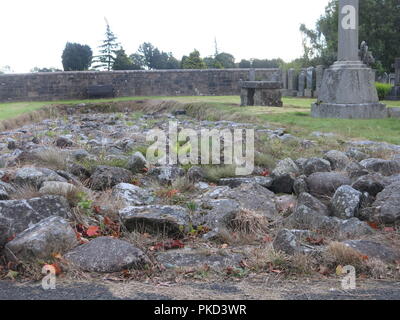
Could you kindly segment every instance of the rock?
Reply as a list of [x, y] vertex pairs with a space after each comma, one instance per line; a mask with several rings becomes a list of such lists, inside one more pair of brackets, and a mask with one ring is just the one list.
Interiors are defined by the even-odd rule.
[[148, 205], [154, 202], [155, 198], [150, 191], [144, 189], [134, 185], [125, 183], [121, 183], [113, 187], [112, 193], [113, 197], [122, 202], [123, 202], [124, 206], [137, 206]]
[[307, 179], [307, 183], [309, 191], [312, 195], [317, 196], [332, 196], [339, 187], [343, 185], [350, 185], [351, 183], [350, 179], [346, 175], [342, 173], [334, 172], [318, 172], [310, 175]]
[[394, 224], [400, 222], [400, 182], [396, 182], [388, 186], [381, 192], [377, 195], [376, 200], [373, 204], [372, 207], [374, 219], [381, 222], [385, 224]]
[[184, 249], [167, 251], [158, 253], [156, 259], [167, 268], [200, 268], [204, 266], [207, 266], [214, 270], [222, 270], [228, 267], [240, 267], [240, 262], [245, 258], [244, 255], [227, 251], [210, 249], [206, 250], [199, 249], [186, 248]]
[[374, 197], [379, 193], [384, 190], [384, 189], [388, 184], [387, 179], [380, 174], [378, 173], [373, 173], [361, 177], [356, 180], [353, 184], [352, 187], [357, 190], [361, 192], [366, 192], [370, 195]]
[[185, 171], [181, 168], [174, 166], [166, 166], [162, 167], [158, 167], [150, 169], [148, 173], [149, 176], [153, 176], [160, 184], [166, 185], [170, 185], [176, 180], [180, 177], [186, 176], [185, 175]]
[[10, 184], [2, 181], [0, 181], [0, 200], [7, 200], [10, 198], [10, 194], [16, 191], [14, 187]]
[[7, 239], [11, 238], [31, 226], [48, 217], [55, 215], [65, 218], [71, 216], [70, 208], [66, 199], [58, 196], [46, 196], [39, 198], [35, 198], [27, 200], [12, 200], [0, 201], [0, 246], [4, 245], [7, 241]]
[[56, 146], [60, 148], [65, 148], [73, 146], [74, 142], [70, 139], [68, 137], [62, 136], [58, 138], [57, 139], [55, 142]]
[[293, 211], [297, 204], [297, 200], [295, 196], [291, 195], [281, 195], [283, 196], [276, 197], [276, 201], [275, 202], [278, 212], [284, 213], [288, 213]]
[[285, 253], [289, 255], [294, 255], [298, 253], [302, 253], [302, 247], [300, 243], [298, 241], [295, 235], [290, 230], [286, 229], [281, 229], [278, 233], [274, 241], [273, 242], [273, 247], [275, 251], [280, 252], [278, 251]]
[[389, 176], [393, 175], [398, 174], [400, 173], [400, 163], [394, 160], [387, 160], [372, 158], [368, 159], [365, 159], [359, 163], [367, 169], [367, 170], [380, 173], [385, 176]]
[[83, 149], [76, 149], [78, 150], [74, 150], [70, 153], [72, 158], [77, 161], [81, 161], [85, 159], [90, 158], [90, 153]]
[[322, 216], [327, 216], [329, 215], [329, 211], [327, 206], [319, 200], [311, 195], [307, 193], [303, 193], [299, 195], [297, 202], [297, 206], [305, 206], [311, 209], [317, 213]]
[[361, 221], [357, 218], [352, 218], [347, 220], [343, 220], [335, 218], [331, 219], [336, 219], [337, 225], [333, 230], [337, 237], [337, 238], [341, 239], [358, 238], [364, 236], [373, 234], [374, 230], [365, 222]]
[[64, 257], [65, 259], [81, 269], [85, 271], [102, 273], [119, 272], [128, 269], [144, 269], [146, 265], [150, 263], [148, 257], [139, 249], [127, 242], [109, 237], [100, 237], [80, 246], [69, 252]]
[[15, 183], [22, 185], [32, 185], [38, 188], [40, 188], [43, 182], [48, 181], [68, 182], [64, 178], [60, 176], [54, 171], [49, 169], [43, 168], [33, 168], [28, 167], [19, 169], [15, 173]]
[[355, 148], [350, 148], [346, 153], [346, 154], [348, 157], [357, 161], [361, 161], [368, 158], [368, 155], [366, 153], [362, 152], [359, 150]]
[[328, 160], [330, 162], [332, 170], [342, 170], [349, 164], [350, 160], [346, 154], [340, 151], [334, 150], [330, 150], [332, 151], [328, 151], [324, 156], [324, 159]]
[[128, 161], [127, 168], [133, 172], [134, 174], [143, 172], [143, 171], [146, 167], [147, 163], [146, 159], [142, 153], [140, 152], [136, 152]]
[[78, 245], [78, 243], [75, 232], [66, 220], [58, 216], [51, 216], [30, 227], [18, 235], [11, 241], [6, 244], [5, 248], [5, 252], [9, 260], [16, 261], [31, 261], [43, 259], [45, 260], [52, 258], [54, 254], [63, 254]]
[[44, 195], [58, 195], [66, 197], [72, 194], [77, 192], [78, 190], [74, 185], [69, 183], [63, 182], [49, 181], [47, 181], [43, 183], [41, 189], [40, 187], [39, 193], [43, 194]]
[[178, 206], [156, 205], [151, 205], [149, 206], [133, 206], [127, 207], [119, 211], [119, 215], [123, 223], [129, 231], [147, 232], [153, 234], [160, 235], [158, 234], [173, 236], [179, 236], [189, 227], [190, 221], [190, 216], [185, 208]]
[[352, 218], [356, 216], [361, 206], [362, 200], [362, 193], [356, 190], [349, 186], [345, 185], [338, 188], [335, 193], [331, 201], [332, 208], [334, 216], [343, 219], [348, 219]]
[[120, 183], [126, 183], [131, 182], [133, 178], [132, 173], [128, 170], [122, 168], [116, 167], [102, 166], [98, 166], [95, 170], [91, 176], [91, 185], [94, 190], [104, 190], [112, 187]]
[[309, 158], [304, 165], [304, 174], [308, 176], [314, 173], [319, 172], [330, 172], [331, 170], [331, 166], [330, 162], [324, 159], [318, 158]]
[[194, 166], [190, 168], [187, 173], [188, 180], [194, 183], [201, 181], [203, 181], [205, 178], [205, 173], [203, 169], [203, 168], [195, 166]]
[[70, 163], [72, 164], [68, 164], [67, 167], [68, 172], [69, 172], [75, 176], [83, 180], [85, 180], [89, 178], [91, 174], [90, 173], [85, 167], [79, 164], [75, 163]]
[[297, 195], [299, 195], [304, 192], [308, 193], [307, 177], [304, 175], [302, 175], [295, 179], [293, 186], [294, 193]]
[[357, 179], [365, 175], [369, 174], [369, 171], [362, 166], [357, 162], [350, 162], [346, 167], [344, 170], [349, 176], [352, 180]]
[[223, 178], [218, 181], [218, 185], [225, 186], [229, 186], [230, 188], [234, 188], [238, 187], [243, 184], [250, 184], [255, 183], [260, 185], [263, 187], [267, 188], [271, 187], [273, 179], [269, 177], [257, 176], [253, 177], [247, 177], [227, 178]]
[[299, 175], [300, 171], [296, 163], [290, 158], [286, 158], [286, 159], [279, 161], [276, 167], [273, 171], [271, 175], [272, 183], [269, 189], [276, 193], [286, 193], [291, 194], [293, 191], [293, 186], [295, 178]]
[[301, 172], [304, 172], [304, 169], [306, 162], [307, 164], [308, 158], [300, 158], [296, 160], [295, 161], [295, 162]]
[[386, 263], [396, 263], [400, 260], [400, 256], [399, 252], [387, 246], [377, 242], [365, 240], [347, 240], [342, 243], [351, 248], [360, 253], [360, 254], [369, 258], [375, 258], [380, 260]]

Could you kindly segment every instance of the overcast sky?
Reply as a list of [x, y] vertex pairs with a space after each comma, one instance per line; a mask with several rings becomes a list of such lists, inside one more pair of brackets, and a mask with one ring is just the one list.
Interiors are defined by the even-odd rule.
[[298, 26], [303, 23], [310, 27], [314, 26], [317, 19], [323, 13], [328, 0], [157, 0], [2, 0], [0, 6], [0, 40], [3, 45], [0, 51], [0, 66], [8, 65], [16, 72], [27, 72], [34, 67], [54, 67], [62, 69], [61, 55], [67, 41], [81, 43], [90, 45], [95, 53], [104, 36], [105, 28], [104, 16], [108, 18], [111, 27], [128, 54], [134, 53], [140, 44], [146, 41], [153, 44], [163, 51], [172, 52], [177, 59], [197, 48], [203, 57], [214, 54], [214, 40], [216, 36], [219, 50], [233, 54], [237, 60], [255, 58], [281, 58], [288, 61], [302, 55], [301, 36]]

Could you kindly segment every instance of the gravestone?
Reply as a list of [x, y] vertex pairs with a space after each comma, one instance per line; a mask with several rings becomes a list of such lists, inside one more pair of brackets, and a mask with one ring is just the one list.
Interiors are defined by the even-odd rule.
[[241, 106], [264, 106], [281, 107], [283, 106], [281, 89], [282, 89], [282, 81], [240, 81], [241, 93]]
[[319, 93], [322, 83], [324, 71], [324, 66], [322, 65], [318, 65], [316, 68], [316, 89], [315, 96], [318, 97]]
[[380, 103], [375, 86], [375, 76], [373, 70], [360, 61], [359, 50], [359, 0], [339, 0], [338, 60], [324, 72], [323, 80], [319, 92], [317, 103], [312, 105], [312, 116], [318, 118], [370, 119], [388, 117], [388, 111], [385, 105]]
[[291, 68], [289, 68], [287, 73], [288, 77], [288, 88], [287, 95], [290, 96], [297, 96], [297, 77], [295, 69]]
[[306, 71], [303, 69], [302, 69], [299, 75], [298, 80], [298, 89], [297, 96], [300, 97], [304, 97], [306, 85]]
[[249, 72], [249, 81], [256, 81], [256, 74], [255, 69], [250, 69]]
[[288, 89], [288, 74], [287, 70], [282, 70], [282, 79], [283, 89], [286, 89], [284, 90]]
[[400, 100], [400, 58], [396, 58], [395, 61], [394, 65], [393, 65], [395, 69], [394, 86], [391, 91], [388, 97], [386, 98], [389, 100]]
[[315, 80], [314, 82], [315, 74], [315, 69], [314, 67], [310, 67], [306, 69], [306, 88], [304, 94], [304, 96], [308, 98], [312, 98], [314, 95], [314, 86]]

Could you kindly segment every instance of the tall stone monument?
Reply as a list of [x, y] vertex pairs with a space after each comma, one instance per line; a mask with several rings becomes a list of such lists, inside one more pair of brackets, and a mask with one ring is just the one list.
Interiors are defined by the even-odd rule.
[[394, 86], [391, 91], [388, 97], [386, 98], [389, 100], [400, 100], [400, 58], [396, 58], [395, 61], [394, 65], [395, 71], [395, 75]]
[[317, 103], [312, 105], [312, 116], [318, 118], [368, 119], [379, 118], [384, 118], [388, 116], [388, 112], [386, 106], [380, 103], [375, 86], [375, 80], [373, 70], [361, 62], [359, 54], [359, 0], [339, 0], [339, 29], [338, 60], [329, 68], [325, 70], [321, 87], [319, 91]]

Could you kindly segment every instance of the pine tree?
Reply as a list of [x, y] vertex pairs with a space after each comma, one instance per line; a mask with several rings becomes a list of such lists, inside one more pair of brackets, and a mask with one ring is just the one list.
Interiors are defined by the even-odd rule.
[[106, 37], [102, 44], [99, 48], [100, 55], [95, 57], [95, 63], [99, 63], [93, 67], [99, 69], [105, 69], [109, 71], [111, 70], [114, 62], [116, 58], [116, 54], [119, 48], [119, 44], [115, 35], [111, 30], [109, 23], [108, 23], [106, 19], [106, 26], [107, 26], [105, 35]]

